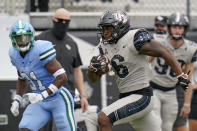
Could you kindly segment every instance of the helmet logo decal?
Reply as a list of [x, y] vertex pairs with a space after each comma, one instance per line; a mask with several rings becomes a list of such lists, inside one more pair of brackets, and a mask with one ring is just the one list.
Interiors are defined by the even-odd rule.
[[175, 22], [179, 22], [180, 20], [181, 14], [179, 13], [177, 13], [177, 16]]
[[21, 20], [19, 20], [18, 22], [19, 26], [18, 24], [19, 28], [19, 31], [17, 33], [23, 32], [23, 25]]
[[164, 19], [162, 16], [158, 16], [157, 19], [161, 21]]
[[124, 23], [127, 21], [127, 16], [123, 15], [125, 14], [118, 13], [114, 13], [112, 14], [116, 20], [121, 21]]

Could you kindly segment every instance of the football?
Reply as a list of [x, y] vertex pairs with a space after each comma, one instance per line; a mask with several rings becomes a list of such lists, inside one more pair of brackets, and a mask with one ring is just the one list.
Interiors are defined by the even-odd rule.
[[104, 74], [108, 72], [109, 70], [109, 63], [110, 63], [108, 58], [107, 57], [103, 55], [104, 56], [99, 56], [98, 59], [100, 59], [101, 65], [101, 66], [100, 70], [102, 74]]
[[94, 56], [91, 61], [90, 65], [91, 69], [92, 67], [94, 71], [95, 72], [99, 74], [104, 74], [108, 72], [109, 70], [109, 66], [110, 62], [108, 58], [106, 56], [102, 55], [97, 55], [99, 56]]

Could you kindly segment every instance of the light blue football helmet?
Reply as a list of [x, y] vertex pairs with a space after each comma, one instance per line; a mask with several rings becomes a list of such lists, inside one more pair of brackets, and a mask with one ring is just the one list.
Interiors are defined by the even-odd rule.
[[34, 38], [35, 31], [31, 24], [25, 21], [19, 20], [17, 22], [12, 25], [9, 36], [12, 42], [13, 47], [20, 51], [21, 52], [25, 52], [29, 51], [32, 46], [33, 46]]

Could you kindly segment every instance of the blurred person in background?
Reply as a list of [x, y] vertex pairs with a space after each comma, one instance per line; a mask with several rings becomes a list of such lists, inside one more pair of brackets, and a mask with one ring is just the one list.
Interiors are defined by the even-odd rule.
[[[167, 27], [168, 18], [165, 16], [164, 16], [158, 15], [160, 16], [156, 16], [154, 20], [154, 29], [153, 38], [158, 41], [162, 43], [163, 44], [168, 35], [168, 25]], [[153, 57], [148, 57], [148, 61], [151, 62]], [[150, 75], [152, 75], [151, 72]]]
[[193, 87], [193, 93], [191, 103], [191, 111], [189, 115], [189, 131], [197, 131], [197, 62], [195, 62], [194, 65], [193, 81], [194, 82]]
[[100, 0], [103, 2], [114, 2], [111, 0]]
[[[189, 86], [191, 86], [187, 93], [184, 94], [184, 91], [180, 88], [176, 88], [178, 105], [178, 111], [177, 118], [174, 124], [174, 131], [189, 131], [189, 129], [187, 125], [188, 120], [188, 116], [191, 110], [190, 103], [191, 105], [191, 99], [190, 101], [192, 94], [192, 84]], [[196, 46], [197, 46], [195, 42], [187, 40], [185, 37], [186, 37], [186, 33], [189, 29], [189, 19], [188, 21], [188, 25], [184, 25], [184, 22], [181, 24], [185, 26], [185, 31], [182, 37], [182, 38], [186, 44], [186, 41], [189, 41], [193, 46], [194, 44], [194, 48], [196, 48]], [[192, 80], [193, 73], [192, 73], [194, 69], [194, 63], [197, 63], [195, 62], [194, 62], [196, 58], [196, 54], [194, 54], [193, 58], [193, 62], [191, 62], [190, 66], [191, 66], [190, 69], [191, 77], [190, 77]], [[184, 68], [188, 68], [190, 67], [185, 66], [182, 67]], [[186, 20], [188, 19], [187, 16], [184, 16]]]
[[156, 16], [154, 22], [154, 30], [153, 37], [154, 39], [159, 41], [161, 42], [167, 38], [168, 34], [168, 25], [167, 27], [168, 18], [165, 16], [158, 15], [160, 16]]
[[75, 109], [74, 114], [76, 119], [77, 125], [77, 130], [80, 131], [98, 131], [98, 112], [100, 111], [98, 106], [96, 105], [89, 105], [87, 110], [84, 113], [81, 107], [80, 100], [80, 95], [78, 91], [79, 90], [75, 90], [75, 95], [74, 99], [75, 105]]
[[135, 130], [140, 131], [161, 131], [161, 127], [158, 123], [157, 116], [152, 112], [153, 102], [153, 93], [152, 89], [149, 84], [149, 78], [148, 73], [150, 69], [149, 64], [147, 60], [147, 56], [163, 57], [165, 60], [172, 68], [176, 74], [177, 78], [175, 77], [179, 82], [184, 89], [190, 82], [186, 74], [183, 73], [180, 66], [178, 62], [171, 52], [157, 41], [155, 41], [147, 30], [143, 29], [130, 30], [130, 20], [126, 13], [122, 11], [118, 10], [108, 10], [102, 15], [98, 24], [100, 31], [101, 37], [100, 42], [98, 46], [99, 47], [100, 55], [92, 57], [88, 70], [87, 75], [88, 79], [92, 82], [96, 82], [100, 79], [102, 75], [107, 73], [109, 70], [109, 64], [111, 65], [113, 70], [115, 73], [116, 81], [119, 91], [119, 99], [106, 107], [103, 108], [98, 117], [99, 129], [101, 131], [112, 131], [112, 126], [126, 123], [130, 123]]
[[43, 32], [35, 37], [36, 40], [47, 40], [53, 43], [56, 50], [56, 54], [57, 54], [56, 58], [61, 64], [66, 71], [67, 72], [68, 80], [66, 84], [65, 84], [68, 90], [72, 93], [73, 97], [75, 96], [75, 87], [79, 91], [81, 100], [81, 106], [84, 112], [87, 108], [88, 107], [88, 103], [87, 99], [85, 95], [84, 88], [83, 75], [80, 67], [82, 64], [81, 58], [78, 49], [76, 42], [68, 35], [67, 34], [69, 27], [70, 20], [70, 16], [69, 12], [65, 9], [63, 8], [59, 8], [61, 9], [57, 9], [53, 18], [53, 28]]
[[[179, 130], [185, 128], [186, 121], [186, 117], [190, 111], [190, 100], [192, 89], [191, 84], [189, 84], [189, 89], [185, 88], [182, 89], [177, 82], [177, 77], [167, 63], [161, 58], [157, 57], [158, 58], [152, 58], [151, 64], [153, 71], [153, 77], [150, 83], [154, 90], [154, 107], [153, 111], [160, 117], [159, 123], [162, 128], [162, 131], [173, 131], [173, 124], [176, 131], [181, 131]], [[192, 76], [193, 66], [193, 62], [196, 61], [196, 53], [197, 47], [195, 43], [184, 38], [189, 26], [189, 22], [186, 16], [182, 14], [178, 13], [174, 13], [169, 17], [168, 24], [168, 30], [169, 34], [167, 38], [161, 43], [172, 52], [177, 59], [185, 74], [189, 72], [189, 77], [191, 80]], [[177, 98], [180, 94], [183, 94], [178, 100], [182, 102], [177, 102]], [[184, 93], [183, 89], [187, 91]], [[177, 118], [176, 124], [174, 123]], [[177, 92], [178, 89], [181, 92]]]
[[49, 0], [30, 0], [30, 12], [36, 12], [37, 10], [38, 8], [40, 12], [47, 12], [49, 9]]
[[47, 40], [53, 43], [56, 50], [56, 58], [61, 64], [66, 71], [68, 78], [68, 82], [64, 85], [68, 88], [67, 89], [72, 93], [73, 99], [75, 95], [75, 89], [76, 87], [80, 95], [80, 106], [83, 112], [85, 112], [86, 111], [88, 107], [88, 103], [87, 99], [85, 95], [84, 84], [82, 71], [80, 67], [82, 64], [81, 58], [79, 52], [76, 42], [67, 34], [67, 32], [69, 28], [70, 18], [70, 14], [66, 9], [62, 8], [58, 9], [57, 9], [52, 20], [53, 21], [53, 25], [52, 29], [45, 31], [38, 35], [35, 39], [40, 40]]
[[[21, 103], [22, 97], [24, 93], [29, 98], [30, 104], [26, 107], [19, 125], [20, 131], [32, 131], [37, 130], [44, 126], [50, 118], [54, 118], [56, 124], [59, 131], [76, 131], [76, 124], [74, 116], [74, 102], [71, 93], [62, 85], [67, 81], [67, 77], [65, 71], [62, 67], [60, 63], [56, 59], [56, 52], [51, 42], [39, 40], [37, 41], [34, 40], [34, 28], [28, 22], [19, 20], [12, 25], [10, 32], [10, 38], [13, 46], [9, 50], [9, 54], [11, 62], [17, 69], [18, 78], [16, 88], [16, 95], [15, 95], [10, 109], [11, 113], [15, 116], [19, 116], [19, 107]], [[26, 93], [27, 87], [31, 87], [31, 93]]]

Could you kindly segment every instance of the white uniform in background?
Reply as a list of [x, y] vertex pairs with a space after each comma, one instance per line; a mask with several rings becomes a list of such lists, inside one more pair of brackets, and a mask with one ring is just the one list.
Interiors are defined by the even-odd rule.
[[[173, 124], [176, 119], [178, 111], [178, 104], [177, 100], [176, 87], [177, 79], [175, 74], [171, 68], [167, 63], [165, 63], [164, 59], [160, 57], [155, 57], [157, 58], [153, 58], [153, 60], [151, 64], [152, 65], [153, 73], [153, 77], [151, 81], [151, 85], [154, 89], [154, 97], [155, 99], [154, 112], [161, 118], [159, 122], [162, 126], [162, 130], [165, 131], [171, 131], [173, 126]], [[180, 48], [174, 49], [174, 48], [170, 43], [169, 38], [168, 38], [164, 41], [163, 45], [169, 49], [174, 54], [181, 66], [185, 64], [191, 63], [193, 60], [194, 55], [196, 51], [197, 47], [195, 43], [191, 41], [184, 39], [184, 44], [179, 47]], [[182, 88], [178, 86], [177, 88]]]
[[[98, 114], [97, 114], [99, 110], [98, 106], [94, 105], [89, 105], [87, 110], [86, 112], [82, 112], [82, 108], [75, 108], [75, 109], [74, 113], [77, 125], [77, 130], [80, 131], [98, 131]], [[80, 95], [78, 91], [76, 89], [75, 91], [75, 95], [74, 99], [75, 103], [81, 104], [80, 103]]]
[[168, 34], [167, 33], [165, 34], [159, 34], [153, 33], [153, 38], [158, 41], [162, 43], [163, 45], [164, 43], [164, 42], [167, 38]]

